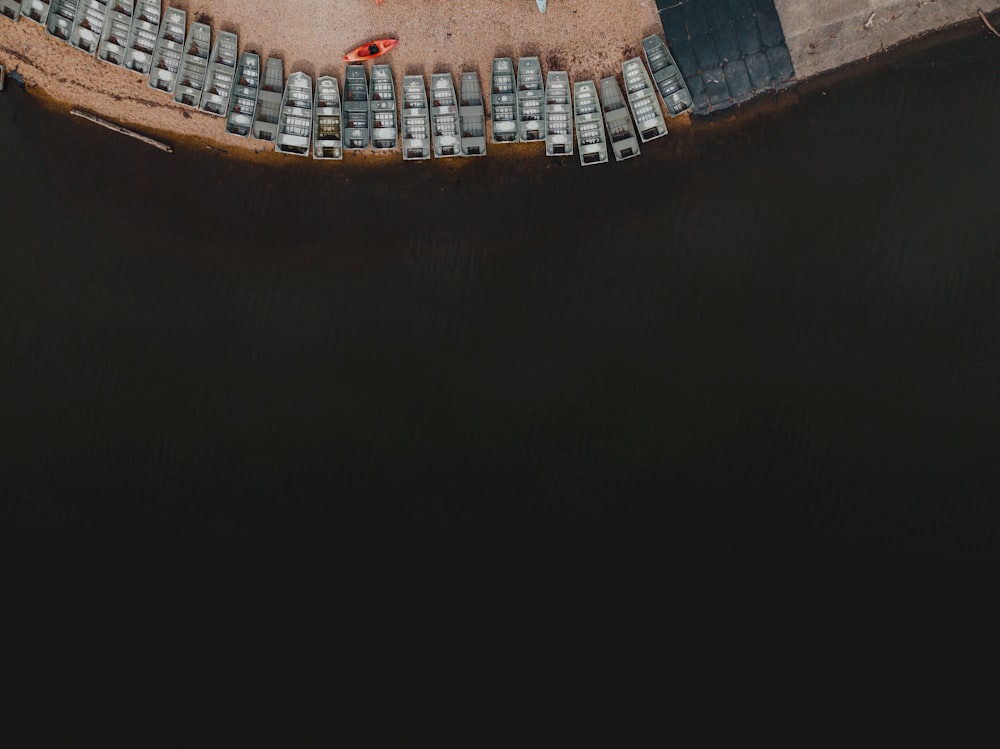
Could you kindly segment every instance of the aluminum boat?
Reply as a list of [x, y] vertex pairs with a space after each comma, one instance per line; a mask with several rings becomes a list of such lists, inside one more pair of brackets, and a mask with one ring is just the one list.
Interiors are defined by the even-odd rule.
[[164, 11], [152, 57], [152, 65], [149, 76], [149, 87], [173, 94], [183, 51], [186, 27], [186, 11], [169, 7]]
[[174, 102], [195, 108], [199, 105], [205, 85], [211, 46], [211, 28], [207, 23], [193, 22], [187, 36], [184, 54], [181, 60], [174, 95]]
[[78, 6], [70, 36], [70, 44], [75, 47], [91, 55], [96, 54], [108, 13], [108, 0], [81, 0]]
[[547, 74], [545, 100], [545, 121], [546, 125], [545, 146], [547, 156], [561, 156], [572, 155], [574, 150], [573, 135], [573, 104], [568, 73], [564, 71], [551, 71]]
[[398, 147], [398, 131], [395, 91], [395, 86], [390, 66], [383, 64], [377, 64], [372, 66], [370, 86], [370, 98], [372, 126], [371, 142], [374, 150], [392, 150]]
[[303, 156], [309, 156], [310, 148], [313, 115], [312, 110], [313, 102], [311, 77], [303, 72], [296, 72], [289, 75], [285, 88], [279, 116], [278, 131], [275, 148], [278, 152]]
[[494, 58], [492, 66], [491, 83], [491, 139], [493, 143], [514, 143], [518, 141], [517, 106], [517, 86], [513, 63], [511, 58]]
[[574, 105], [575, 125], [580, 162], [583, 166], [608, 162], [607, 139], [596, 85], [593, 80], [574, 82]]
[[200, 110], [222, 117], [228, 114], [229, 100], [233, 90], [238, 56], [238, 38], [235, 33], [219, 31], [210, 57], [206, 81], [200, 104]]
[[637, 128], [640, 140], [644, 143], [667, 134], [667, 128], [657, 94], [645, 67], [639, 58], [635, 57], [622, 62], [622, 69], [627, 97]]
[[693, 104], [693, 99], [679, 68], [662, 39], [655, 34], [642, 39], [643, 50], [652, 75], [653, 82], [661, 96], [669, 116], [674, 117], [690, 109]]
[[284, 92], [284, 79], [283, 64], [280, 58], [266, 58], [263, 74], [263, 79], [259, 88], [253, 128], [253, 136], [260, 140], [275, 141], [278, 133], [278, 119]]
[[443, 158], [461, 155], [461, 149], [457, 98], [455, 92], [453, 79], [450, 73], [434, 73], [431, 78], [431, 122], [435, 157]]
[[231, 134], [243, 137], [248, 137], [252, 131], [257, 102], [260, 83], [260, 58], [258, 54], [250, 52], [244, 52], [241, 56], [235, 83], [228, 107], [226, 131]]
[[370, 135], [370, 104], [366, 73], [363, 64], [352, 64], [347, 66], [345, 77], [343, 110], [346, 127], [346, 137], [345, 148], [357, 151], [367, 149], [369, 145]]
[[403, 77], [403, 97], [401, 110], [403, 149], [403, 160], [421, 160], [430, 159], [432, 150], [431, 145], [429, 114], [425, 81], [423, 75], [408, 75]]
[[640, 146], [626, 102], [616, 77], [608, 77], [602, 79], [600, 83], [600, 95], [607, 133], [616, 161], [620, 161], [640, 155]]
[[112, 0], [101, 34], [97, 52], [97, 59], [120, 67], [124, 61], [135, 9], [133, 0]]
[[313, 149], [313, 158], [325, 160], [339, 160], [343, 158], [342, 139], [342, 110], [338, 78], [331, 76], [321, 76], [317, 81], [314, 106]]
[[459, 113], [461, 133], [461, 150], [463, 156], [484, 156], [486, 151], [485, 110], [478, 76], [477, 72], [462, 72], [460, 80], [460, 106]]
[[540, 63], [538, 57], [523, 57], [518, 60], [517, 79], [517, 102], [519, 133], [519, 137], [522, 142], [533, 141], [543, 139], [545, 134], [543, 77]]
[[[161, 20], [161, 8], [158, 0], [138, 0], [135, 5], [123, 67], [143, 75], [149, 75], [151, 68], [155, 47], [158, 40]], [[183, 26], [180, 31], [183, 41]]]
[[50, 10], [50, 0], [26, 0], [21, 3], [21, 15], [37, 23], [44, 25], [46, 24], [48, 15]]

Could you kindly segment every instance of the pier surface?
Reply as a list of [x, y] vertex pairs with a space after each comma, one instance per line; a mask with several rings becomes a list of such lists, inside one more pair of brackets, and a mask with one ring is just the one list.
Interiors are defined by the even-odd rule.
[[989, 13], [1000, 8], [1000, 0], [824, 0], [820, 3], [809, 0], [774, 0], [785, 34], [785, 38], [797, 75], [800, 80], [877, 54], [903, 41], [977, 16], [979, 10]]

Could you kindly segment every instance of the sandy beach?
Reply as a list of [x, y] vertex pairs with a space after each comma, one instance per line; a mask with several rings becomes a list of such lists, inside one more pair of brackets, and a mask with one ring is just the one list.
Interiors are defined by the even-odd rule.
[[[174, 0], [168, 4], [188, 11], [188, 22], [199, 20], [210, 23], [214, 29], [238, 32], [241, 49], [283, 58], [286, 72], [302, 71], [314, 76], [332, 74], [343, 80], [345, 65], [342, 54], [374, 38], [397, 37], [401, 42], [384, 60], [392, 65], [398, 89], [404, 74], [452, 73], [457, 78], [462, 71], [477, 70], [487, 92], [492, 57], [538, 55], [545, 70], [565, 69], [574, 80], [621, 74], [621, 60], [640, 53], [642, 37], [662, 31], [654, 0], [603, 0], [589, 3], [553, 0], [544, 16], [530, 0], [385, 0], [381, 7], [373, 0], [299, 0], [292, 2], [257, 0]], [[16, 24], [0, 17], [0, 62], [22, 75], [26, 83], [63, 108], [80, 107], [170, 141], [192, 138], [232, 154], [285, 161], [288, 157], [273, 153], [269, 144], [226, 134], [224, 119], [176, 105], [167, 94], [149, 89], [146, 77], [101, 62], [48, 35], [42, 26], [23, 19]], [[393, 154], [367, 155], [370, 159], [392, 158]], [[502, 146], [516, 152], [533, 146]]]

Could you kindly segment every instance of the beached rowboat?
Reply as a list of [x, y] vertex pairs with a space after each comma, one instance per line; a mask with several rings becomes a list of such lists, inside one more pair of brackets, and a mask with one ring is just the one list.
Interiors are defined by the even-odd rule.
[[493, 143], [513, 143], [518, 141], [516, 78], [511, 58], [494, 58], [492, 66], [491, 85], [491, 126]]
[[428, 103], [424, 79], [423, 75], [406, 75], [403, 80], [403, 98], [401, 110], [403, 146], [403, 160], [422, 160], [431, 158], [431, 144]]
[[50, 0], [25, 0], [21, 5], [21, 15], [37, 23], [45, 26], [50, 8]]
[[174, 102], [196, 108], [200, 103], [206, 79], [211, 43], [211, 27], [206, 23], [196, 22], [191, 25], [187, 38], [185, 49], [180, 65], [174, 95]]
[[135, 5], [129, 37], [123, 67], [146, 76], [150, 73], [155, 47], [158, 39], [161, 17], [161, 10], [159, 0], [138, 0]]
[[259, 89], [253, 131], [253, 136], [259, 140], [275, 141], [278, 130], [278, 119], [283, 98], [284, 84], [283, 62], [278, 58], [267, 58], [265, 63], [262, 82]]
[[186, 27], [186, 11], [168, 7], [164, 12], [151, 59], [151, 67], [149, 75], [149, 87], [171, 94], [174, 92], [177, 75], [183, 51]]
[[661, 38], [654, 34], [645, 38], [642, 43], [645, 56], [651, 72], [653, 81], [662, 98], [668, 114], [674, 117], [690, 109], [693, 104], [693, 100], [680, 69]]
[[480, 83], [476, 72], [463, 72], [460, 78], [460, 107], [459, 111], [461, 134], [461, 150], [463, 156], [484, 156], [486, 152], [485, 112]]
[[620, 161], [640, 155], [640, 146], [627, 105], [621, 90], [615, 77], [602, 78], [600, 85], [600, 95], [607, 132], [616, 161]]
[[591, 80], [574, 82], [574, 112], [578, 147], [581, 166], [608, 162], [607, 142], [596, 84]]
[[282, 153], [304, 156], [309, 155], [312, 125], [312, 78], [303, 72], [295, 72], [290, 75], [286, 84], [281, 109], [279, 115], [279, 125], [275, 149]]
[[0, 0], [0, 15], [5, 16], [16, 23], [20, 18], [22, 5], [21, 0]]
[[392, 49], [398, 44], [398, 40], [392, 38], [377, 40], [366, 44], [343, 56], [343, 61], [352, 62], [358, 62], [372, 59], [386, 53]]
[[626, 92], [631, 110], [636, 123], [640, 139], [644, 143], [668, 134], [663, 114], [657, 95], [645, 67], [639, 57], [634, 57], [623, 62], [622, 67]]
[[545, 121], [546, 125], [545, 146], [547, 156], [557, 156], [572, 155], [574, 149], [573, 138], [572, 101], [568, 74], [564, 71], [551, 71], [547, 74], [545, 101]]
[[79, 4], [77, 0], [52, 0], [46, 24], [47, 33], [68, 42]]
[[226, 129], [228, 133], [243, 137], [247, 137], [251, 133], [256, 109], [260, 82], [260, 58], [256, 53], [244, 52], [241, 57], [236, 80], [230, 100]]
[[338, 79], [331, 75], [318, 78], [314, 105], [313, 154], [314, 159], [335, 160], [342, 159], [342, 111]]
[[434, 149], [434, 156], [441, 158], [461, 155], [458, 110], [458, 104], [452, 77], [450, 73], [434, 73], [431, 79], [431, 118]]
[[543, 139], [545, 132], [544, 95], [541, 65], [538, 57], [523, 57], [518, 60], [517, 81], [517, 101], [519, 132], [519, 138], [523, 142]]
[[222, 117], [227, 115], [229, 100], [233, 89], [238, 55], [238, 38], [235, 33], [219, 31], [210, 58], [205, 86], [200, 103], [200, 110]]
[[370, 101], [372, 123], [372, 134], [371, 138], [373, 149], [378, 150], [391, 150], [398, 147], [398, 132], [395, 93], [395, 85], [389, 65], [374, 65], [371, 70]]
[[133, 19], [134, 5], [133, 0], [114, 0], [106, 17], [98, 45], [97, 58], [112, 65], [121, 66], [124, 60]]
[[346, 132], [345, 147], [356, 151], [367, 149], [369, 145], [370, 107], [366, 73], [363, 65], [347, 65], [345, 76], [343, 111], [346, 124]]
[[106, 0], [81, 0], [78, 7], [70, 37], [70, 44], [75, 47], [92, 55], [96, 54], [108, 13], [108, 4]]

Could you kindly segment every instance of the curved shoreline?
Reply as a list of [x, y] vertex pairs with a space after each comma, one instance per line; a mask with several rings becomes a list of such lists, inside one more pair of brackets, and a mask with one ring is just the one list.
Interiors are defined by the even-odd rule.
[[[487, 7], [477, 0], [389, 0], [380, 7], [370, 0], [299, 0], [292, 16], [261, 0], [171, 0], [168, 4], [187, 11], [189, 22], [198, 19], [212, 24], [213, 32], [232, 31], [240, 36], [240, 49], [283, 58], [286, 74], [300, 70], [314, 76], [332, 74], [343, 80], [346, 64], [341, 59], [344, 52], [371, 38], [394, 36], [402, 41], [388, 57], [398, 90], [404, 74], [452, 73], [455, 78], [464, 70], [477, 70], [485, 90], [494, 56], [540, 55], [546, 68], [566, 69], [574, 80], [621, 73], [621, 60], [640, 53], [642, 36], [661, 30], [654, 0], [605, 0], [575, 8], [565, 2], [540, 15], [535, 4], [524, 0], [502, 0]], [[166, 141], [208, 145], [238, 158], [268, 159], [274, 144], [226, 134], [225, 119], [174, 104], [170, 97], [147, 86], [147, 78], [97, 60], [48, 35], [42, 26], [22, 18], [17, 24], [0, 17], [0, 58], [59, 110], [79, 107]], [[375, 163], [398, 155], [368, 151], [352, 160]], [[498, 150], [534, 155], [532, 145], [503, 145]], [[282, 164], [287, 157], [276, 153]]]
[[[23, 19], [16, 23], [0, 17], [0, 62], [19, 74], [38, 99], [51, 108], [67, 113], [77, 106], [171, 144], [193, 149], [206, 148], [238, 160], [278, 164], [305, 161], [274, 152], [272, 143], [226, 134], [225, 119], [175, 104], [169, 96], [148, 87], [146, 77], [103, 63], [46, 34], [43, 26]], [[549, 48], [544, 41], [513, 44], [503, 34], [517, 33], [518, 24], [508, 24], [504, 33], [492, 34], [500, 20], [513, 11], [522, 25], [542, 16], [529, 4], [515, 0], [506, 0], [496, 10], [471, 13], [481, 21], [462, 43], [447, 41], [452, 32], [445, 32], [445, 45], [454, 53], [454, 59], [436, 64], [416, 63], [426, 49], [431, 59], [438, 52], [439, 32], [412, 18], [413, 32], [391, 31], [410, 40], [388, 58], [399, 89], [403, 74], [445, 71], [456, 77], [463, 70], [478, 70], [485, 91], [493, 55], [541, 55], [546, 68], [557, 66], [569, 70], [572, 79], [619, 75], [622, 58], [640, 53], [642, 35], [662, 32], [653, 0], [607, 0], [624, 14], [614, 34], [604, 29], [605, 13], [585, 13], [570, 24], [565, 17], [582, 15], [566, 5], [554, 6], [539, 25], [530, 28], [533, 38], [561, 40], [568, 31], [582, 35], [558, 53], [544, 53]], [[326, 28], [319, 24], [302, 41], [305, 49], [317, 44], [329, 50], [324, 54], [327, 64], [310, 64], [288, 46], [274, 47], [253, 43], [267, 14], [256, 19], [256, 24], [218, 22], [203, 10], [246, 6], [250, 11], [264, 3], [229, 0], [173, 1], [170, 5], [188, 9], [190, 20], [198, 17], [213, 23], [213, 32], [225, 30], [241, 32], [241, 48], [284, 57], [287, 72], [300, 69], [313, 75], [333, 74], [342, 80], [345, 65], [332, 50]], [[923, 31], [874, 56], [855, 60], [803, 79], [781, 96], [795, 100], [797, 90], [808, 91], [856, 76], [916, 44], [931, 44], [983, 28], [978, 17], [946, 23], [942, 28]], [[758, 97], [743, 105], [715, 113], [706, 119], [708, 128], [737, 127], [775, 108], [771, 97]], [[335, 6], [363, 28], [387, 30], [382, 14], [387, 5], [379, 7], [367, 0], [328, 0], [323, 6]], [[429, 7], [453, 21], [476, 2], [472, 0], [407, 0], [405, 7]], [[535, 144], [489, 144], [489, 157], [519, 160], [538, 157]], [[359, 153], [347, 151], [345, 159], [352, 164], [380, 164], [400, 158], [398, 151], [378, 152], [369, 149]], [[698, 128], [687, 115], [668, 121], [672, 134], [689, 134]], [[455, 62], [471, 58], [470, 47], [488, 53], [468, 63]], [[615, 40], [622, 45], [614, 53], [599, 53]], [[357, 39], [356, 32], [341, 28], [341, 38]], [[490, 43], [482, 42], [483, 28], [490, 32]], [[302, 6], [318, 6], [318, 0], [306, 0]], [[249, 42], [244, 40], [242, 28], [250, 28]], [[594, 38], [602, 38], [605, 44], [595, 47]], [[628, 45], [622, 35], [631, 35]], [[277, 35], [283, 45], [289, 41]]]

